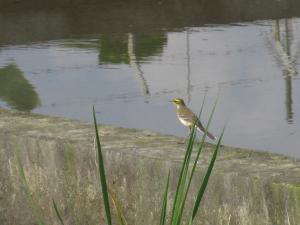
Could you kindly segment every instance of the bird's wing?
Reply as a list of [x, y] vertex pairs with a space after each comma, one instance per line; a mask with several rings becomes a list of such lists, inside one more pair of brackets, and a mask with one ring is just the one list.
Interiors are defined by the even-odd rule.
[[200, 122], [196, 116], [191, 110], [186, 107], [183, 107], [177, 112], [179, 117], [180, 117], [189, 123], [194, 124], [195, 121], [197, 121], [196, 124], [197, 127], [199, 122], [200, 124]]
[[193, 125], [195, 122], [195, 124], [203, 133], [205, 130], [205, 129], [202, 124], [198, 118], [189, 108], [185, 107], [183, 107], [178, 113], [181, 118], [187, 121]]
[[[198, 119], [197, 124], [198, 129], [204, 133], [205, 133], [205, 129], [199, 120], [198, 118], [197, 121]], [[207, 131], [207, 136], [212, 140], [216, 140], [216, 137], [214, 135]]]
[[203, 132], [205, 132], [205, 129], [199, 119], [197, 118], [196, 126]]
[[[180, 116], [183, 120], [187, 121], [190, 125], [188, 126], [192, 126], [195, 122], [195, 124], [200, 131], [204, 133], [205, 133], [205, 129], [204, 127], [198, 118], [189, 108], [185, 107], [178, 110], [178, 116]], [[207, 132], [207, 136], [211, 139], [214, 140], [217, 138], [209, 132]]]

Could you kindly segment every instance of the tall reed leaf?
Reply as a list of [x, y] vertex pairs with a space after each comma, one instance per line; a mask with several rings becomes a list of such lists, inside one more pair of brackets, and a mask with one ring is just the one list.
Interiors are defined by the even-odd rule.
[[177, 223], [177, 220], [179, 216], [179, 212], [181, 203], [183, 196], [186, 180], [189, 164], [192, 151], [196, 135], [196, 127], [194, 123], [189, 139], [189, 142], [187, 148], [184, 160], [182, 166], [178, 181], [176, 192], [174, 200], [172, 213], [171, 220], [171, 224], [173, 225]]
[[38, 206], [33, 197], [30, 191], [29, 187], [25, 174], [23, 167], [23, 166], [18, 150], [16, 153], [17, 157], [19, 172], [22, 179], [23, 183], [24, 190], [28, 200], [30, 203], [35, 219], [37, 224], [40, 225], [45, 225], [44, 219], [39, 211]]
[[59, 220], [61, 224], [62, 225], [64, 225], [64, 223], [59, 211], [56, 203], [54, 199], [52, 199], [53, 205], [56, 215]]
[[193, 209], [192, 216], [192, 220], [194, 219], [199, 208], [203, 195], [208, 183], [209, 178], [211, 174], [217, 155], [218, 152], [220, 148], [222, 139], [224, 134], [225, 126], [222, 131], [221, 135], [218, 141], [217, 145], [215, 149], [211, 160], [204, 178], [202, 182], [201, 186], [198, 192], [197, 196]]
[[166, 221], [166, 216], [167, 202], [168, 190], [169, 186], [170, 170], [168, 174], [167, 182], [165, 190], [163, 197], [162, 205], [161, 210], [160, 221], [160, 225], [164, 225]]
[[108, 225], [112, 225], [110, 208], [109, 201], [107, 186], [106, 181], [104, 165], [102, 154], [101, 146], [100, 141], [98, 130], [97, 123], [94, 106], [93, 107], [93, 115], [95, 130], [96, 136], [96, 140], [98, 152], [98, 163], [100, 179], [102, 191], [103, 198], [105, 209], [107, 220]]

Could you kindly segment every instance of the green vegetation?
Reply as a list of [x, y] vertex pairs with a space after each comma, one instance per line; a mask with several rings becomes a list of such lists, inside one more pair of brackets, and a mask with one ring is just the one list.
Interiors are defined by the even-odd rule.
[[[197, 213], [210, 177], [221, 143], [224, 132], [224, 128], [223, 130], [214, 151], [207, 169], [202, 181], [197, 189], [197, 193], [189, 193], [190, 186], [197, 167], [197, 164], [204, 145], [204, 141], [216, 107], [216, 103], [215, 103], [208, 122], [205, 133], [197, 147], [196, 156], [193, 162], [190, 170], [190, 165], [192, 158], [192, 153], [194, 148], [196, 137], [196, 128], [194, 126], [190, 135], [183, 163], [182, 163], [175, 196], [172, 207], [171, 215], [168, 217], [167, 209], [169, 204], [168, 200], [170, 177], [170, 171], [166, 180], [166, 184], [162, 198], [160, 217], [160, 225], [164, 225], [168, 223], [171, 225], [178, 225], [182, 224], [183, 219], [182, 219], [186, 201], [188, 194], [194, 194], [196, 198], [194, 203], [192, 209], [188, 209], [189, 213], [188, 218], [185, 218], [189, 225], [192, 225]], [[116, 196], [107, 183], [105, 169], [97, 123], [94, 106], [93, 109], [93, 114], [96, 137], [98, 160], [98, 165], [100, 180], [100, 187], [105, 207], [106, 221], [108, 225], [112, 225], [112, 217], [110, 204], [112, 204], [116, 213], [117, 219], [120, 225], [127, 225], [127, 222], [121, 206]], [[36, 221], [38, 225], [44, 225], [45, 223], [38, 207], [29, 189], [21, 161], [18, 154], [19, 171], [22, 178], [26, 195], [31, 205]], [[61, 225], [65, 225], [63, 218], [55, 201], [53, 199], [53, 207], [57, 217]], [[200, 115], [201, 115], [203, 104], [202, 105]]]
[[25, 174], [23, 167], [23, 165], [20, 157], [19, 152], [16, 152], [17, 156], [18, 166], [19, 171], [22, 181], [23, 188], [25, 192], [27, 198], [29, 202], [37, 224], [40, 225], [45, 225], [44, 219], [41, 214], [39, 210], [39, 208], [30, 190]]
[[113, 224], [111, 222], [111, 218], [109, 201], [108, 194], [108, 190], [106, 182], [105, 171], [102, 155], [102, 153], [98, 131], [95, 113], [94, 106], [93, 108], [93, 115], [95, 128], [96, 136], [96, 140], [98, 152], [98, 165], [100, 178], [102, 191], [103, 199], [105, 207], [105, 210], [107, 218], [107, 222], [109, 225]]
[[52, 200], [53, 202], [53, 206], [56, 213], [56, 215], [59, 220], [61, 224], [62, 225], [64, 225], [64, 223], [59, 211], [56, 203], [54, 199]]
[[[194, 173], [196, 169], [197, 164], [202, 149], [204, 145], [204, 141], [215, 110], [216, 104], [215, 104], [209, 119], [206, 129], [205, 133], [202, 138], [200, 142], [196, 157], [194, 161], [192, 169], [188, 178], [189, 167], [191, 159], [192, 151], [194, 146], [196, 135], [196, 130], [194, 126], [190, 135], [184, 160], [181, 169], [180, 175], [178, 181], [176, 193], [175, 198], [173, 204], [172, 215], [170, 219], [170, 225], [177, 225], [181, 224], [183, 212], [186, 200]], [[190, 225], [192, 225], [198, 210], [210, 176], [217, 156], [218, 151], [220, 148], [222, 138], [224, 133], [224, 128], [215, 148], [214, 152], [207, 170], [202, 182], [200, 185], [194, 205], [188, 220]], [[102, 151], [99, 137], [98, 132], [97, 124], [94, 107], [93, 109], [93, 115], [96, 135], [98, 154], [99, 171], [101, 183], [103, 198], [105, 206], [105, 210], [108, 224], [111, 224], [111, 218], [107, 188], [104, 166], [102, 155]], [[166, 224], [167, 217], [166, 214], [168, 202], [167, 201], [170, 173], [167, 179], [165, 191], [163, 197], [161, 211], [160, 224], [162, 225]], [[120, 221], [124, 221], [124, 217], [118, 216]], [[202, 111], [203, 106], [202, 104], [200, 115]], [[118, 215], [125, 215], [119, 212]], [[119, 224], [127, 224], [125, 220], [125, 222]]]

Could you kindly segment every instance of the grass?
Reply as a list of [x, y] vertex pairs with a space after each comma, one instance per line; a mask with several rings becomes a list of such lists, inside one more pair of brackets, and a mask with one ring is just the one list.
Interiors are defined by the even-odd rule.
[[107, 221], [107, 224], [110, 225], [112, 224], [111, 219], [110, 207], [109, 202], [107, 184], [106, 180], [105, 171], [102, 154], [102, 150], [100, 142], [100, 138], [99, 136], [97, 123], [94, 106], [93, 108], [93, 115], [95, 130], [96, 135], [96, 139], [98, 154], [98, 167], [99, 171], [100, 181], [102, 192], [105, 209]]
[[[182, 224], [183, 218], [183, 213], [185, 209], [185, 205], [188, 194], [193, 194], [196, 198], [191, 209], [186, 209], [189, 211], [187, 220], [189, 225], [192, 225], [201, 204], [202, 199], [214, 166], [224, 133], [224, 129], [223, 129], [216, 146], [202, 181], [198, 186], [196, 193], [191, 193], [189, 192], [192, 181], [196, 171], [198, 162], [203, 148], [208, 129], [210, 124], [217, 104], [215, 103], [203, 136], [196, 150], [196, 156], [192, 161], [192, 153], [194, 148], [196, 137], [196, 129], [195, 124], [192, 130], [188, 142], [184, 159], [182, 163], [180, 173], [178, 178], [176, 191], [173, 202], [168, 202], [170, 175], [170, 171], [166, 179], [166, 184], [162, 198], [160, 214], [160, 220], [159, 218], [160, 225], [170, 224], [171, 225], [178, 225]], [[98, 170], [100, 179], [100, 184], [99, 184], [103, 199], [107, 224], [112, 225], [112, 217], [110, 203], [112, 203], [119, 225], [128, 225], [122, 208], [115, 194], [107, 184], [104, 162], [102, 152], [102, 150], [94, 107], [93, 108], [93, 115], [96, 138], [97, 148]], [[40, 225], [45, 225], [44, 219], [41, 215], [40, 211], [29, 189], [22, 163], [18, 154], [19, 171], [23, 181], [24, 190], [29, 201], [37, 224]], [[57, 218], [61, 225], [65, 224], [58, 207], [55, 201], [53, 199], [53, 207]], [[172, 208], [170, 217], [168, 217], [167, 211], [168, 207]], [[202, 105], [199, 117], [201, 115], [203, 104]]]
[[18, 167], [22, 182], [24, 192], [29, 202], [35, 219], [37, 224], [40, 225], [45, 225], [44, 219], [41, 213], [37, 203], [34, 198], [33, 195], [30, 190], [25, 174], [23, 167], [23, 166], [19, 152], [16, 152], [18, 164]]
[[61, 225], [65, 225], [61, 216], [57, 205], [54, 199], [52, 200], [53, 202], [53, 207], [55, 211], [56, 215], [59, 220], [61, 224]]

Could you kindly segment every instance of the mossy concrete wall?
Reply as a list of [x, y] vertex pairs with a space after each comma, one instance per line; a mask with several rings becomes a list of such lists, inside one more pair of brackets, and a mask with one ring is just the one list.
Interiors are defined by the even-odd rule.
[[[80, 122], [50, 117], [0, 110], [0, 224], [30, 225], [35, 224], [32, 211], [23, 189], [22, 182], [18, 169], [16, 154], [19, 153], [24, 166], [26, 176], [31, 190], [47, 223], [52, 225], [59, 224], [52, 207], [52, 198], [57, 201], [66, 224], [105, 224], [102, 202], [99, 191], [99, 179], [97, 170], [94, 146], [94, 131], [92, 125]], [[195, 224], [212, 225], [300, 225], [300, 164], [299, 160], [277, 155], [241, 149], [222, 147], [214, 169]], [[129, 223], [133, 225], [152, 224], [158, 224], [161, 199], [169, 169], [171, 173], [171, 191], [167, 198], [172, 201], [182, 158], [184, 154], [184, 145], [178, 143], [178, 138], [171, 136], [163, 136], [153, 132], [113, 127], [100, 124], [100, 131], [106, 170], [110, 186], [124, 210]], [[196, 191], [213, 150], [212, 145], [206, 145], [198, 167], [196, 178], [192, 186], [191, 194]], [[192, 194], [188, 198], [187, 210], [191, 205], [192, 200], [196, 196]]]

